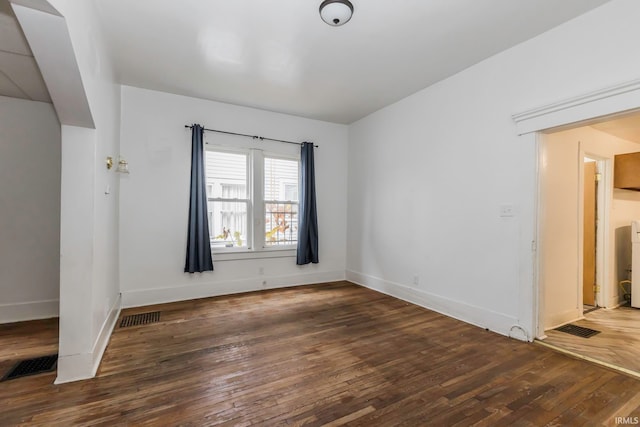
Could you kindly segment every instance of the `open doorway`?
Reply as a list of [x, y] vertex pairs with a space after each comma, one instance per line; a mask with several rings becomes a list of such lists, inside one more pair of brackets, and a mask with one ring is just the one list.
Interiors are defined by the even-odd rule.
[[582, 275], [583, 297], [583, 314], [596, 310], [598, 307], [597, 295], [599, 291], [597, 276], [597, 272], [602, 269], [602, 266], [598, 266], [597, 260], [598, 222], [598, 206], [603, 204], [598, 199], [598, 194], [599, 182], [601, 179], [600, 169], [597, 160], [591, 157], [585, 156], [583, 163], [583, 239]]
[[[2, 236], [0, 240], [0, 335], [0, 380], [19, 378], [18, 374], [31, 374], [38, 364], [28, 361], [46, 356], [53, 356], [58, 352], [59, 330], [60, 259], [61, 125], [36, 61], [8, 0], [0, 0], [0, 17], [4, 34], [0, 41], [0, 50], [3, 54], [2, 76], [8, 84], [0, 85], [0, 128], [2, 151], [0, 166], [3, 178], [0, 183], [0, 228]], [[52, 381], [56, 373], [47, 373]]]
[[[640, 310], [627, 307], [624, 293], [617, 284], [628, 279], [631, 262], [631, 221], [640, 219], [640, 192], [624, 189], [614, 188], [614, 167], [616, 155], [640, 151], [640, 115], [634, 114], [592, 124], [549, 131], [542, 134], [540, 149], [540, 259], [539, 282], [543, 304], [539, 316], [544, 328], [544, 334], [538, 334], [541, 340], [562, 350], [640, 375], [640, 364], [635, 356], [640, 352]], [[557, 329], [566, 325], [596, 330], [597, 334], [589, 338], [572, 336]]]

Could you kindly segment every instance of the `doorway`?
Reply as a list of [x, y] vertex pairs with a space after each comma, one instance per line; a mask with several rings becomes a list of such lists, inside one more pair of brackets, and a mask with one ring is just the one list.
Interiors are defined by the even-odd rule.
[[545, 331], [581, 319], [584, 313], [599, 307], [612, 309], [626, 303], [618, 283], [628, 279], [631, 262], [630, 223], [640, 218], [640, 192], [613, 187], [613, 168], [616, 155], [640, 151], [640, 114], [636, 113], [569, 128], [553, 129], [540, 135], [540, 155], [539, 248], [540, 265], [539, 273], [542, 307], [539, 318], [542, 328], [538, 336], [543, 336]]
[[591, 157], [585, 156], [583, 163], [583, 179], [582, 184], [583, 206], [583, 224], [582, 245], [583, 249], [582, 266], [582, 286], [583, 314], [596, 310], [599, 306], [597, 300], [597, 295], [599, 291], [599, 287], [597, 277], [597, 272], [602, 269], [602, 266], [598, 266], [597, 248], [598, 232], [598, 206], [602, 204], [598, 196], [599, 181], [601, 180], [600, 168], [597, 160]]
[[540, 217], [539, 242], [541, 299], [542, 303], [541, 318], [543, 331], [555, 328], [582, 318], [587, 304], [586, 310], [605, 305], [607, 300], [601, 295], [608, 290], [603, 287], [610, 269], [608, 263], [610, 247], [607, 243], [609, 236], [609, 207], [607, 190], [611, 181], [609, 166], [613, 155], [607, 151], [611, 149], [604, 134], [587, 125], [548, 133], [542, 136], [540, 154], [543, 165], [540, 175]]
[[[568, 322], [548, 315], [549, 306], [564, 298], [548, 298], [548, 290], [552, 287], [547, 272], [549, 261], [558, 263], [545, 252], [545, 246], [553, 246], [556, 237], [566, 233], [572, 234], [578, 227], [560, 227], [557, 236], [545, 234], [548, 216], [545, 208], [554, 202], [545, 191], [545, 181], [548, 177], [549, 160], [546, 151], [546, 143], [549, 133], [589, 126], [622, 139], [640, 144], [640, 81], [634, 80], [626, 83], [605, 87], [593, 92], [579, 94], [571, 98], [512, 114], [521, 141], [535, 144], [535, 168], [536, 184], [534, 198], [535, 206], [532, 248], [533, 258], [531, 325], [535, 339], [544, 340], [552, 322], [559, 320], [557, 326]], [[626, 218], [618, 218], [620, 204], [628, 205], [625, 199], [640, 201], [640, 192], [633, 196], [620, 197], [614, 201], [612, 192], [622, 196], [619, 191], [606, 189], [604, 213], [616, 212], [609, 222], [599, 217], [600, 223], [607, 223], [608, 227], [599, 227], [597, 235], [607, 237], [598, 239], [610, 253], [622, 253], [629, 247], [624, 228], [630, 228]], [[607, 279], [600, 282], [601, 288], [596, 297], [598, 304], [606, 308], [614, 308], [625, 303], [618, 293], [618, 280], [627, 279], [629, 266], [621, 259], [616, 259], [614, 263], [609, 260], [603, 264], [606, 271], [596, 271], [596, 276]], [[578, 272], [578, 260], [583, 256], [581, 246], [579, 257], [573, 252], [576, 246], [561, 248], [567, 250], [569, 256], [562, 258], [564, 252], [560, 250], [561, 264], [566, 259], [570, 270], [575, 266], [574, 272]], [[580, 288], [580, 296], [576, 295], [573, 303], [582, 309], [582, 284], [574, 281], [570, 284], [574, 290]], [[605, 171], [600, 171], [601, 175], [613, 182], [613, 159], [610, 158]], [[575, 153], [573, 159], [576, 164], [583, 162], [584, 154]], [[634, 347], [625, 336], [625, 349]], [[613, 311], [601, 309], [586, 316]], [[640, 148], [637, 144], [628, 152], [639, 152]], [[574, 214], [583, 209], [581, 204], [573, 209]], [[603, 257], [603, 251], [597, 249], [596, 258]], [[603, 206], [597, 206], [598, 211], [603, 212]], [[556, 199], [563, 204], [563, 197]], [[637, 348], [636, 354], [640, 351], [640, 342]], [[624, 206], [624, 211], [633, 211]], [[610, 210], [611, 203], [616, 207]], [[635, 217], [640, 219], [640, 212]]]
[[[542, 165], [540, 176], [540, 285], [543, 301], [540, 320], [543, 324], [543, 333], [538, 335], [543, 344], [564, 352], [640, 376], [640, 367], [635, 356], [640, 350], [640, 339], [636, 335], [640, 311], [626, 307], [618, 283], [628, 277], [631, 238], [629, 229], [631, 221], [640, 218], [640, 192], [614, 188], [613, 171], [615, 155], [640, 151], [640, 115], [635, 115], [567, 129], [552, 131], [541, 134], [540, 157]], [[571, 335], [556, 329], [567, 324], [580, 328], [594, 329], [598, 333], [588, 339]], [[632, 122], [637, 123], [637, 137], [630, 131]], [[627, 125], [624, 133], [620, 131], [622, 123]]]

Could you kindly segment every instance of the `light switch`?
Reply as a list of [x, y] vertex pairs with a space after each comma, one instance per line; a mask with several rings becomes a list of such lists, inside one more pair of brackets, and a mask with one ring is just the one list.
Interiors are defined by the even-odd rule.
[[500, 217], [514, 217], [515, 215], [515, 209], [513, 204], [501, 204], [500, 207]]
[[110, 194], [111, 190], [110, 185], [107, 184], [105, 187], [104, 193], [107, 195]]

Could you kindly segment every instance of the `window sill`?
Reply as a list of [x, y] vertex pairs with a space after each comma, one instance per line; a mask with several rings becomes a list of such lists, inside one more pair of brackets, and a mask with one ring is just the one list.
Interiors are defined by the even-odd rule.
[[265, 249], [258, 251], [244, 250], [246, 251], [222, 252], [212, 252], [213, 262], [244, 260], [257, 259], [282, 258], [291, 258], [296, 257], [296, 248], [290, 249]]

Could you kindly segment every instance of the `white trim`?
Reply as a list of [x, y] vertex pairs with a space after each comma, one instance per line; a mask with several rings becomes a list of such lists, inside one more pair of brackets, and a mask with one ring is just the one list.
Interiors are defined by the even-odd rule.
[[85, 353], [61, 356], [58, 357], [57, 377], [54, 384], [59, 384], [81, 380], [93, 378], [96, 374], [120, 313], [122, 297], [120, 293], [111, 308], [108, 315], [103, 324], [90, 353]]
[[83, 353], [81, 354], [77, 354], [62, 356], [58, 356], [57, 369], [57, 377], [53, 384], [60, 384], [92, 378], [91, 369], [92, 371], [93, 358], [91, 353]]
[[48, 13], [55, 16], [62, 17], [62, 16], [48, 1], [42, 0], [38, 1], [28, 0], [10, 0], [10, 3], [23, 6], [29, 8], [43, 12]]
[[576, 233], [578, 242], [576, 247], [577, 269], [576, 273], [577, 277], [577, 284], [576, 282], [577, 292], [575, 306], [582, 314], [584, 310], [584, 237], [584, 170], [584, 161], [585, 153], [582, 141], [578, 142], [577, 162], [578, 177], [577, 182], [577, 204]]
[[41, 319], [54, 318], [59, 316], [59, 300], [54, 300], [35, 301], [7, 304], [0, 304], [0, 324], [17, 322]]
[[122, 307], [122, 294], [119, 293], [111, 308], [107, 317], [104, 321], [93, 348], [92, 350], [93, 358], [92, 377], [95, 376], [100, 364], [104, 353], [108, 345], [112, 333], [114, 329]]
[[264, 154], [261, 150], [251, 149], [250, 162], [248, 172], [250, 175], [250, 180], [251, 184], [249, 188], [251, 192], [250, 197], [252, 201], [252, 220], [250, 226], [251, 236], [247, 238], [250, 239], [252, 248], [254, 251], [258, 252], [264, 247], [266, 227], [265, 224], [264, 181]]
[[544, 331], [552, 330], [565, 325], [585, 319], [582, 307], [582, 305], [579, 309], [569, 310], [559, 314], [553, 316], [549, 316], [552, 322], [552, 326], [546, 327]]
[[208, 283], [195, 285], [187, 284], [166, 288], [145, 289], [133, 291], [122, 291], [122, 306], [126, 308], [174, 302], [225, 295], [302, 285], [340, 281], [345, 279], [345, 270], [333, 271], [282, 276], [260, 276], [255, 278]]
[[216, 252], [212, 253], [213, 261], [214, 263], [219, 262], [252, 259], [286, 258], [296, 258], [296, 248], [280, 247], [278, 248], [274, 247], [255, 251], [251, 250], [220, 252]]
[[[578, 151], [582, 157], [588, 157], [596, 160], [597, 171], [601, 176], [597, 191], [597, 210], [596, 259], [596, 285], [600, 288], [596, 295], [596, 306], [607, 307], [607, 297], [612, 285], [609, 281], [610, 259], [610, 217], [612, 194], [612, 159], [585, 151], [580, 142]], [[579, 168], [581, 172], [579, 183], [579, 219], [580, 223], [578, 229], [579, 240], [578, 249], [580, 257], [579, 270], [579, 303], [582, 304], [584, 300], [583, 289], [583, 267], [584, 221], [584, 162], [581, 158]]]
[[612, 301], [610, 305], [602, 308], [602, 309], [607, 310], [611, 310], [616, 309], [627, 304], [627, 302], [626, 300], [615, 302], [615, 298], [613, 297], [612, 296], [611, 301]]
[[[525, 341], [532, 341], [530, 333], [520, 325], [515, 317], [458, 301], [404, 285], [350, 270], [346, 270], [346, 276], [347, 280], [376, 291], [389, 295], [456, 319], [510, 337]], [[514, 329], [521, 332], [514, 335]]]
[[512, 115], [517, 127], [517, 131], [519, 135], [593, 119], [593, 118], [605, 116], [638, 109], [640, 105], [640, 79], [638, 79], [585, 94]]
[[536, 166], [535, 171], [536, 177], [534, 201], [534, 224], [533, 224], [535, 240], [532, 244], [532, 254], [533, 274], [532, 287], [533, 305], [532, 309], [533, 319], [532, 327], [535, 332], [535, 337], [540, 338], [544, 335], [544, 314], [545, 306], [542, 282], [540, 277], [544, 267], [540, 253], [540, 249], [543, 243], [541, 222], [542, 212], [544, 199], [541, 168], [543, 143], [540, 133], [535, 133]]

